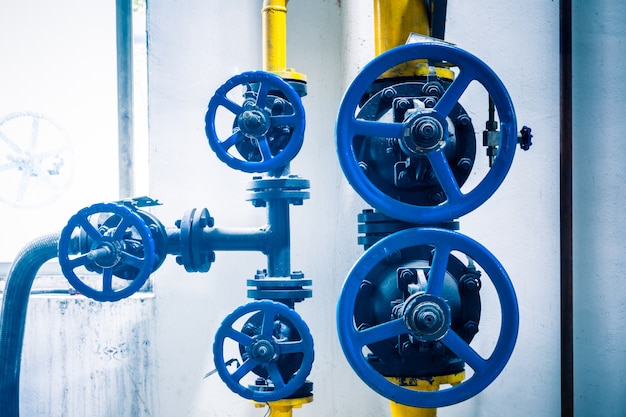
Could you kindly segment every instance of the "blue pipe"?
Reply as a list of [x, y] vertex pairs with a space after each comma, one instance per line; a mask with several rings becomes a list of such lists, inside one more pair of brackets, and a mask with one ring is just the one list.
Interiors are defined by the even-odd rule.
[[26, 245], [18, 255], [8, 274], [2, 304], [2, 314], [0, 318], [0, 397], [2, 401], [0, 408], [0, 417], [19, 417], [19, 385], [22, 350], [28, 303], [32, 285], [41, 266], [47, 261], [54, 258], [58, 255], [58, 245], [61, 233], [54, 233], [39, 237]]

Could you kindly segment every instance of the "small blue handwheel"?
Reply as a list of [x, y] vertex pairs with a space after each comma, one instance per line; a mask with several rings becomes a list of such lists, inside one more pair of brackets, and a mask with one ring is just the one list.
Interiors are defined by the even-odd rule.
[[[363, 254], [349, 273], [341, 291], [337, 308], [337, 325], [340, 342], [346, 358], [356, 373], [367, 385], [380, 394], [396, 402], [414, 407], [427, 408], [442, 407], [461, 402], [481, 392], [500, 374], [511, 356], [517, 338], [519, 323], [519, 314], [515, 292], [507, 273], [497, 259], [480, 244], [466, 236], [454, 231], [431, 228], [412, 228], [395, 233], [379, 241]], [[369, 361], [365, 348], [369, 345], [408, 334], [418, 338], [410, 317], [391, 318], [385, 322], [364, 328], [355, 326], [355, 309], [365, 307], [357, 305], [358, 296], [365, 286], [364, 279], [375, 266], [387, 260], [390, 255], [408, 248], [427, 245], [434, 249], [423, 298], [431, 305], [438, 305], [442, 311], [448, 310], [450, 306], [442, 294], [448, 261], [452, 251], [462, 252], [480, 266], [495, 288], [500, 305], [500, 332], [492, 352], [485, 356], [481, 355], [450, 327], [449, 322], [444, 320], [441, 328], [437, 335], [440, 342], [462, 360], [473, 370], [473, 374], [458, 385], [436, 391], [418, 391], [393, 383], [375, 369]]]
[[[142, 218], [126, 206], [102, 202], [83, 209], [69, 219], [67, 226], [61, 232], [58, 251], [59, 262], [65, 276], [69, 282], [79, 293], [98, 301], [116, 301], [128, 297], [136, 292], [145, 284], [155, 265], [155, 248], [151, 232]], [[90, 271], [101, 273], [101, 279], [93, 283], [87, 275], [76, 270], [83, 266]], [[102, 217], [106, 219], [103, 224], [97, 224]], [[119, 276], [124, 279], [114, 281], [114, 276]]]
[[[366, 202], [376, 209], [393, 218], [416, 224], [429, 224], [453, 220], [476, 209], [492, 195], [503, 181], [511, 165], [517, 143], [516, 119], [514, 108], [506, 88], [496, 74], [481, 60], [469, 53], [451, 45], [441, 42], [425, 42], [403, 45], [390, 50], [374, 59], [363, 68], [346, 91], [339, 109], [336, 126], [337, 153], [343, 171], [351, 185]], [[483, 86], [495, 105], [500, 124], [499, 142], [495, 147], [497, 154], [488, 172], [477, 184], [462, 190], [446, 157], [446, 146], [453, 146], [454, 139], [449, 129], [448, 117], [473, 81]], [[444, 62], [452, 68], [458, 68], [457, 76], [439, 98], [432, 108], [417, 109], [402, 121], [375, 120], [359, 114], [361, 101], [370, 88], [383, 73], [399, 64], [420, 59], [432, 62]], [[427, 160], [443, 192], [432, 205], [411, 204], [401, 200], [392, 192], [383, 192], [369, 177], [356, 143], [369, 140], [381, 141], [381, 137], [390, 143], [397, 143], [408, 158]]]
[[[303, 143], [305, 126], [305, 112], [299, 95], [289, 84], [279, 77], [270, 73], [257, 71], [243, 73], [230, 79], [218, 89], [210, 100], [205, 118], [205, 129], [209, 144], [220, 160], [232, 168], [247, 172], [265, 172], [278, 169], [289, 163], [298, 153]], [[221, 107], [234, 115], [234, 121], [227, 134], [219, 134], [216, 125], [218, 117], [218, 111]], [[243, 85], [246, 91], [240, 98], [228, 94], [235, 88]]]
[[[259, 402], [277, 401], [288, 397], [302, 387], [311, 370], [314, 357], [313, 340], [308, 327], [296, 312], [283, 304], [267, 300], [262, 300], [249, 303], [238, 308], [225, 318], [217, 332], [213, 347], [215, 366], [221, 378], [232, 391], [247, 399]], [[241, 357], [236, 361], [240, 365], [231, 372], [227, 366], [233, 362], [234, 355]], [[235, 327], [244, 317], [249, 317], [245, 324]], [[265, 381], [261, 386], [258, 382], [259, 379]], [[228, 350], [228, 344], [232, 345], [233, 349]]]

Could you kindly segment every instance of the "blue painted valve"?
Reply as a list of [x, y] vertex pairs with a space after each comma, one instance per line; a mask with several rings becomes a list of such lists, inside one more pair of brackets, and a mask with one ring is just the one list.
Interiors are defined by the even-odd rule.
[[[296, 312], [283, 304], [267, 300], [252, 302], [238, 308], [225, 318], [217, 332], [213, 348], [215, 366], [220, 377], [232, 391], [245, 398], [259, 402], [277, 401], [288, 397], [302, 388], [311, 370], [314, 357], [313, 340], [307, 325]], [[228, 367], [234, 362], [239, 365], [231, 371]]]
[[[511, 165], [517, 143], [516, 120], [513, 104], [503, 84], [495, 73], [484, 63], [473, 55], [447, 43], [430, 41], [399, 46], [379, 56], [366, 65], [348, 88], [339, 109], [336, 128], [337, 152], [342, 169], [351, 185], [368, 204], [392, 218], [415, 224], [429, 224], [453, 220], [476, 209], [492, 195], [503, 181]], [[485, 176], [476, 184], [461, 189], [473, 168], [476, 137], [469, 115], [458, 104], [471, 84], [482, 86], [495, 105], [501, 130], [490, 132], [488, 146], [493, 162]], [[444, 62], [446, 68], [456, 68], [458, 73], [453, 81], [444, 81], [435, 76], [435, 70], [420, 83], [380, 78], [388, 70], [398, 65], [417, 60], [435, 65]], [[380, 108], [389, 110], [381, 114]]]
[[[516, 295], [506, 271], [493, 255], [477, 242], [457, 232], [433, 228], [413, 228], [394, 233], [376, 243], [362, 255], [350, 272], [342, 288], [337, 309], [337, 325], [341, 346], [351, 366], [365, 383], [380, 394], [396, 402], [410, 406], [425, 408], [443, 407], [463, 401], [481, 392], [499, 375], [510, 358], [517, 338], [519, 319]], [[493, 286], [499, 302], [500, 316], [500, 331], [492, 351], [486, 355], [470, 345], [478, 329], [476, 314], [480, 317], [480, 303], [476, 303], [481, 284], [479, 271], [473, 269], [476, 264], [482, 269], [483, 281], [485, 274]], [[436, 391], [420, 391], [396, 384], [386, 377], [427, 379], [434, 375], [459, 374], [467, 364], [473, 371], [470, 377], [457, 385]], [[466, 255], [472, 267], [468, 269], [459, 268], [458, 252]], [[416, 267], [415, 258], [420, 249], [424, 253], [416, 258], [424, 259], [423, 264]], [[376, 282], [387, 274], [389, 280]], [[401, 260], [406, 254], [407, 263]]]
[[[65, 276], [73, 287], [80, 293], [98, 301], [116, 301], [134, 294], [143, 286], [151, 273], [157, 265], [157, 261], [152, 233], [140, 215], [123, 205], [101, 203], [85, 208], [70, 218], [67, 225], [62, 231], [59, 242], [58, 256], [60, 265]], [[89, 271], [101, 274], [101, 278], [93, 283], [89, 280], [86, 274], [80, 272], [80, 267], [84, 267]]]
[[[233, 168], [246, 172], [266, 172], [278, 169], [289, 163], [298, 153], [303, 143], [305, 124], [305, 113], [300, 97], [290, 85], [279, 77], [270, 73], [258, 71], [248, 72], [232, 77], [216, 91], [209, 103], [205, 119], [206, 125], [205, 129], [209, 144], [220, 160]], [[223, 110], [235, 116], [232, 127], [227, 134], [218, 131], [218, 111]], [[230, 95], [231, 91], [238, 86], [244, 86], [245, 90], [242, 98]]]

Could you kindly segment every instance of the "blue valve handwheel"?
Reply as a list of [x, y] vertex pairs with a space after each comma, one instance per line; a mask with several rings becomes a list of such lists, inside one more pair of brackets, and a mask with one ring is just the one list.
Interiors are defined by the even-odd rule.
[[[152, 271], [155, 264], [155, 250], [152, 235], [144, 220], [137, 214], [125, 206], [102, 202], [83, 209], [69, 219], [67, 226], [61, 232], [58, 251], [59, 262], [63, 273], [70, 283], [79, 293], [98, 301], [116, 301], [128, 297], [138, 291], [145, 283]], [[102, 272], [101, 287], [91, 285], [79, 276], [76, 269], [83, 266], [87, 266]], [[91, 216], [111, 215], [118, 219], [114, 227], [98, 228], [91, 223]], [[130, 268], [134, 271], [133, 278], [124, 280], [125, 285], [113, 286], [113, 278], [115, 271], [121, 268]], [[79, 250], [73, 239], [79, 236], [89, 242], [89, 247], [84, 251]], [[135, 235], [132, 246], [125, 239], [129, 233]]]
[[[404, 45], [390, 50], [374, 59], [363, 68], [346, 91], [339, 110], [336, 126], [337, 153], [343, 171], [351, 185], [364, 200], [373, 207], [391, 217], [411, 223], [426, 224], [453, 220], [476, 209], [492, 195], [503, 181], [511, 165], [517, 143], [516, 117], [512, 102], [504, 85], [495, 73], [481, 60], [469, 53], [451, 45], [441, 42], [424, 42]], [[500, 136], [496, 159], [487, 173], [480, 182], [467, 192], [461, 191], [444, 152], [444, 147], [434, 143], [422, 153], [428, 160], [445, 195], [445, 201], [433, 206], [407, 204], [383, 192], [370, 181], [360, 164], [354, 143], [356, 137], [374, 138], [403, 138], [410, 130], [409, 122], [400, 123], [369, 120], [358, 117], [360, 101], [373, 83], [387, 70], [405, 62], [419, 59], [426, 59], [445, 62], [459, 69], [458, 75], [432, 109], [426, 109], [422, 112], [429, 117], [429, 121], [438, 121], [447, 134], [446, 119], [470, 84], [475, 81], [482, 85], [493, 100], [500, 123]], [[413, 123], [420, 118], [413, 118]]]
[[[217, 332], [213, 348], [215, 366], [220, 377], [232, 391], [247, 399], [259, 402], [275, 401], [286, 398], [296, 392], [304, 383], [311, 370], [314, 357], [313, 340], [308, 327], [296, 312], [283, 304], [267, 300], [252, 302], [240, 307], [225, 318]], [[239, 319], [250, 314], [262, 314], [261, 328], [254, 334], [233, 327]], [[238, 367], [231, 372], [227, 366], [234, 361], [224, 356], [232, 354], [225, 351], [225, 342], [229, 339], [239, 345], [239, 352], [245, 352]], [[289, 378], [285, 378], [279, 364], [282, 358], [294, 354], [298, 355], [299, 368]], [[257, 369], [262, 369], [269, 377], [274, 387], [256, 387], [243, 381], [247, 375], [252, 377], [251, 382], [255, 381]], [[295, 329], [298, 335], [297, 339], [277, 337], [277, 332], [285, 324], [289, 327]]]
[[[220, 160], [235, 169], [250, 173], [271, 171], [283, 167], [297, 155], [303, 143], [305, 126], [305, 112], [299, 95], [289, 84], [279, 77], [267, 72], [258, 71], [242, 73], [230, 79], [218, 89], [210, 100], [205, 118], [205, 129], [209, 144]], [[217, 111], [222, 107], [235, 116], [233, 131], [224, 137], [219, 136], [216, 127]], [[229, 92], [239, 86], [256, 86], [257, 93], [240, 104], [228, 97]], [[237, 149], [244, 141], [248, 141], [254, 150], [253, 154], [261, 160], [256, 161], [239, 154]], [[272, 114], [277, 92], [286, 100], [282, 113], [287, 109], [287, 114]], [[280, 128], [287, 137], [279, 140], [273, 135]]]
[[[337, 324], [340, 343], [348, 361], [360, 378], [375, 391], [393, 401], [413, 407], [430, 408], [446, 406], [461, 402], [481, 392], [500, 374], [511, 356], [517, 338], [519, 323], [519, 314], [515, 292], [507, 273], [497, 259], [480, 244], [466, 236], [454, 231], [431, 228], [415, 228], [403, 230], [388, 236], [375, 244], [361, 256], [348, 275], [341, 291], [337, 308]], [[425, 293], [436, 298], [441, 294], [449, 256], [452, 251], [463, 252], [481, 267], [495, 288], [499, 301], [501, 317], [499, 336], [492, 352], [485, 359], [455, 332], [450, 327], [440, 341], [471, 368], [475, 373], [458, 385], [436, 391], [418, 391], [395, 384], [376, 371], [368, 362], [362, 350], [367, 345], [410, 333], [404, 318], [395, 319], [364, 329], [356, 329], [354, 317], [357, 297], [364, 278], [378, 264], [392, 254], [407, 248], [422, 245], [428, 245], [435, 248]]]

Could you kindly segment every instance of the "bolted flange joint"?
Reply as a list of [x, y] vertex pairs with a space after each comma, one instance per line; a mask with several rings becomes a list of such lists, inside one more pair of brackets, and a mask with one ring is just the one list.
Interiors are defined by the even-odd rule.
[[205, 248], [202, 244], [202, 237], [204, 228], [209, 227], [213, 227], [214, 221], [206, 208], [200, 209], [193, 208], [185, 213], [181, 219], [176, 221], [176, 225], [180, 230], [180, 255], [176, 259], [177, 263], [184, 266], [187, 272], [208, 272], [212, 263], [216, 260], [214, 251]]

